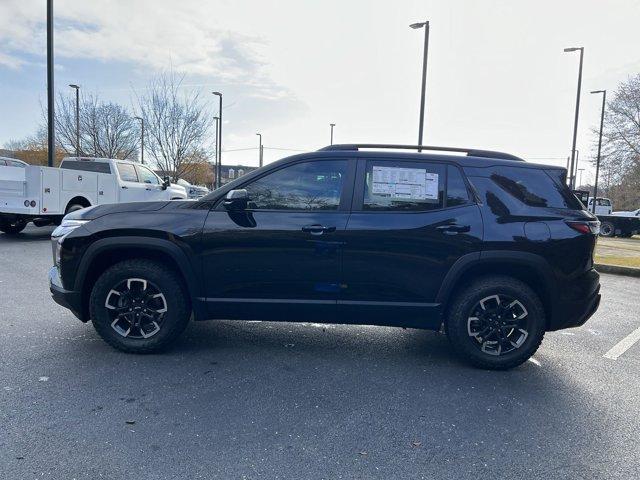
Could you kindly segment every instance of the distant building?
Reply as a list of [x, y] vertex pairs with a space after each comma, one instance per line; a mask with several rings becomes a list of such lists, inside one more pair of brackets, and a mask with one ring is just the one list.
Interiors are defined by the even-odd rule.
[[[240, 177], [258, 168], [254, 166], [232, 165], [221, 165], [221, 184], [223, 185]], [[215, 175], [215, 169], [214, 172]]]

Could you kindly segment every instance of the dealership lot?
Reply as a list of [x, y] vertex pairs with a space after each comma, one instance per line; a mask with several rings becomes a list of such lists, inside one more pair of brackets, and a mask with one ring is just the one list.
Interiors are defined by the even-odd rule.
[[50, 299], [46, 275], [51, 262], [50, 229], [29, 227], [17, 238], [0, 235], [0, 478], [109, 478], [127, 475], [138, 478], [484, 478], [634, 478], [640, 476], [640, 395], [639, 391], [640, 343], [632, 343], [614, 360], [604, 356], [640, 327], [640, 279], [607, 275], [602, 276], [603, 302], [597, 314], [583, 327], [549, 334], [533, 360], [507, 373], [472, 369], [453, 357], [444, 336], [425, 331], [376, 327], [222, 321], [191, 324], [174, 350], [162, 355], [139, 356], [117, 353], [98, 338], [90, 325], [84, 325]]

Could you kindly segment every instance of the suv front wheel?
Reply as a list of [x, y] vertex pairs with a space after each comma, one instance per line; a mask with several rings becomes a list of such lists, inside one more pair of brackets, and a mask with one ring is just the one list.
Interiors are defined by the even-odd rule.
[[448, 337], [455, 351], [472, 364], [482, 368], [502, 370], [512, 368], [521, 364], [527, 360], [535, 353], [542, 341], [545, 330], [545, 317], [543, 305], [535, 292], [526, 284], [514, 278], [503, 276], [491, 276], [478, 279], [458, 293], [453, 300], [445, 326]]
[[98, 334], [110, 345], [122, 351], [134, 353], [150, 353], [164, 349], [177, 339], [185, 328], [190, 318], [191, 311], [186, 292], [177, 276], [173, 271], [158, 263], [150, 260], [141, 259], [123, 261], [109, 268], [99, 277], [92, 290], [90, 300], [90, 310], [92, 322]]

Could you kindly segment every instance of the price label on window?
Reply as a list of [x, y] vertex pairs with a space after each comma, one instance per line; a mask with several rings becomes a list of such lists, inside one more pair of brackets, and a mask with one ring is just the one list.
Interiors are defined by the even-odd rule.
[[372, 187], [372, 194], [397, 199], [401, 199], [425, 201], [438, 201], [438, 174], [429, 172], [425, 169], [392, 167], [373, 166]]

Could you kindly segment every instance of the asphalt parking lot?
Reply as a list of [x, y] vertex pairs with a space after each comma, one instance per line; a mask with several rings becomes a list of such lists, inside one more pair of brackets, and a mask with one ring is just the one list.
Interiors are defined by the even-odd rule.
[[614, 359], [604, 357], [616, 344], [640, 327], [640, 279], [602, 275], [603, 301], [599, 311], [584, 327], [548, 334], [533, 360], [509, 372], [490, 372], [470, 368], [454, 357], [444, 336], [432, 332], [377, 327], [220, 321], [191, 324], [175, 349], [161, 355], [137, 356], [118, 353], [101, 341], [92, 329], [50, 300], [46, 275], [51, 263], [50, 228], [29, 228], [15, 239], [0, 234], [0, 479], [194, 478], [245, 479], [501, 478], [518, 479], [558, 479], [640, 478], [640, 341]]

